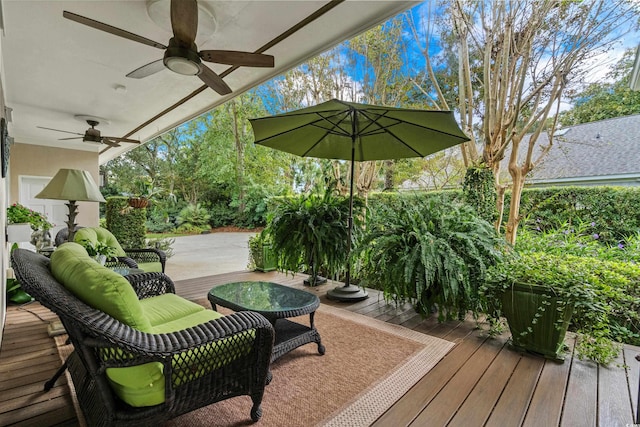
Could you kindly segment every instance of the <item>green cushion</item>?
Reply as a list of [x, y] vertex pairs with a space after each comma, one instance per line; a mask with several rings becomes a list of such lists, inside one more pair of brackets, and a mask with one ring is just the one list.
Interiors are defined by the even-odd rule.
[[143, 271], [147, 273], [152, 272], [162, 272], [162, 264], [159, 262], [138, 262], [138, 268], [142, 269]]
[[165, 382], [163, 374], [163, 366], [159, 361], [131, 367], [121, 368], [106, 368], [107, 377], [114, 392], [119, 398], [131, 406], [138, 407], [152, 406], [160, 404], [165, 401]]
[[205, 307], [187, 300], [172, 293], [168, 293], [140, 300], [141, 305], [145, 316], [153, 327], [162, 324], [170, 322], [200, 311], [205, 311]]
[[79, 243], [86, 240], [94, 244], [98, 242], [102, 243], [110, 247], [115, 248], [116, 252], [114, 256], [123, 257], [127, 256], [125, 252], [114, 235], [107, 229], [100, 227], [85, 227], [77, 230], [74, 236], [74, 242]]
[[170, 333], [182, 330], [213, 320], [223, 317], [222, 315], [215, 311], [202, 309], [202, 311], [192, 313], [181, 318], [178, 318], [172, 321], [154, 326], [153, 329], [153, 333], [159, 334], [164, 333]]
[[145, 316], [137, 296], [131, 284], [121, 275], [101, 265], [89, 256], [84, 248], [77, 243], [69, 242], [60, 246], [51, 256], [51, 271], [55, 278], [77, 297], [85, 303], [140, 331], [148, 332], [152, 331], [152, 326]]
[[[146, 364], [122, 368], [107, 368], [106, 373], [112, 388], [118, 397], [128, 404], [134, 407], [152, 406], [163, 403], [165, 399], [165, 382], [163, 374], [163, 366], [159, 361]], [[204, 364], [201, 358], [195, 357], [194, 352], [190, 350], [181, 354], [174, 356], [174, 384], [179, 385], [186, 380], [191, 380], [201, 376], [224, 363], [229, 362], [237, 357], [221, 359], [213, 357], [206, 357]], [[168, 333], [186, 329], [222, 317], [218, 312], [202, 309], [185, 317], [154, 328], [154, 333]], [[210, 353], [212, 347], [218, 349], [226, 339], [221, 342], [212, 344], [203, 350]]]

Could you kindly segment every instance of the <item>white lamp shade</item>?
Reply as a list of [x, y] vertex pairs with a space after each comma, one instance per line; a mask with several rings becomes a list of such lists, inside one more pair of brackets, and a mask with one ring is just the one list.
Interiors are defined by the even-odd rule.
[[60, 169], [40, 193], [34, 197], [41, 199], [49, 199], [79, 201], [88, 201], [105, 202], [105, 200], [100, 192], [99, 188], [88, 171], [72, 169]]

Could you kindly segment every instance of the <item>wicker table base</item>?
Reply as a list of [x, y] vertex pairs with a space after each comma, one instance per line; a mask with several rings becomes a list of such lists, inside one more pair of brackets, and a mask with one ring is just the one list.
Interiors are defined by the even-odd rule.
[[[263, 315], [273, 324], [275, 331], [275, 342], [271, 358], [272, 362], [287, 353], [299, 347], [309, 343], [317, 343], [319, 355], [325, 354], [325, 348], [322, 344], [320, 335], [314, 324], [314, 314], [319, 305], [318, 297], [307, 292], [270, 282], [233, 282], [212, 288], [208, 294], [208, 298], [214, 311], [218, 305], [237, 311], [254, 311]], [[300, 316], [309, 313], [309, 326], [287, 319]]]
[[314, 313], [310, 313], [310, 327], [285, 319], [278, 319], [275, 323], [275, 341], [271, 359], [272, 362], [281, 356], [299, 347], [308, 343], [317, 343], [319, 354], [325, 355], [325, 348], [322, 344], [320, 335], [313, 325], [313, 317]]

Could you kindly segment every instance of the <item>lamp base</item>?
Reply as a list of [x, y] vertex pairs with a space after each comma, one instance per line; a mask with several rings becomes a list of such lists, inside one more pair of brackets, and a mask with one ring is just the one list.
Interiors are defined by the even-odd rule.
[[78, 213], [76, 201], [71, 200], [66, 204], [69, 210], [67, 223], [68, 229], [68, 235], [67, 242], [73, 242], [76, 228], [75, 219]]
[[327, 298], [334, 301], [349, 302], [356, 302], [361, 301], [369, 297], [368, 293], [363, 289], [357, 286], [351, 285], [346, 286], [337, 287], [332, 290], [327, 292]]

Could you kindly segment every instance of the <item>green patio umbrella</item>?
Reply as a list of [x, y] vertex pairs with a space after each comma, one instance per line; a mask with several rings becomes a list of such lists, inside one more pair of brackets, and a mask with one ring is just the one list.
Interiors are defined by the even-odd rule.
[[[282, 114], [250, 120], [255, 138], [255, 143], [304, 157], [351, 160], [350, 201], [348, 225], [349, 246], [351, 242], [353, 200], [354, 161], [364, 161], [423, 157], [469, 140], [459, 127], [451, 111], [405, 109], [354, 103], [333, 99], [318, 105]], [[361, 300], [368, 296], [364, 290], [350, 284], [350, 272], [348, 262], [344, 285], [328, 292], [327, 296], [333, 300], [352, 301]]]

